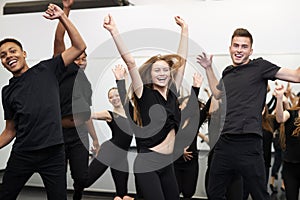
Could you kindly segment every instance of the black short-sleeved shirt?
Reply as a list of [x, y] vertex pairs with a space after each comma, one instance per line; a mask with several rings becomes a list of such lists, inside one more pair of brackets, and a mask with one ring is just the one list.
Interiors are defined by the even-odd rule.
[[226, 114], [224, 126], [221, 134], [231, 133], [229, 134], [235, 134], [254, 133], [262, 136], [262, 111], [265, 104], [266, 98], [268, 80], [274, 80], [276, 74], [280, 68], [276, 65], [269, 62], [261, 58], [252, 60], [247, 64], [235, 67], [229, 66], [223, 71], [222, 78], [217, 89], [224, 90], [226, 106], [225, 108]]
[[296, 163], [300, 163], [300, 136], [292, 136], [293, 132], [297, 127], [294, 125], [295, 119], [299, 117], [298, 114], [298, 110], [288, 110], [290, 117], [285, 123], [285, 127], [286, 145], [286, 149], [283, 154], [283, 157], [286, 162]]
[[111, 111], [108, 111], [112, 118], [113, 119], [109, 122], [107, 122], [107, 123], [110, 128], [112, 132], [112, 137], [110, 140], [112, 143], [126, 151], [128, 151], [129, 148], [132, 140], [132, 131], [129, 124], [128, 119], [118, 114]]
[[2, 100], [5, 120], [13, 120], [15, 124], [16, 134], [16, 139], [13, 145], [13, 151], [27, 151], [36, 150], [63, 143], [61, 123], [61, 117], [58, 80], [61, 76], [65, 69], [61, 54], [51, 59], [42, 61], [29, 69], [19, 77], [12, 77], [9, 81], [9, 85], [2, 88]]
[[91, 85], [85, 74], [83, 70], [81, 70], [74, 62], [68, 66], [66, 71], [63, 75], [59, 81], [60, 91], [60, 96], [62, 117], [74, 114], [81, 114], [81, 119], [88, 120], [91, 114], [90, 107], [92, 103], [91, 99], [92, 93]]
[[167, 100], [156, 90], [152, 89], [147, 86], [143, 86], [143, 95], [139, 98], [136, 97], [140, 112], [142, 123], [143, 128], [139, 131], [135, 132], [137, 145], [143, 148], [150, 148], [155, 146], [161, 143], [166, 137], [170, 130], [175, 129], [176, 132], [179, 128], [180, 120], [180, 113], [179, 106], [177, 98], [178, 96], [176, 86], [172, 84], [168, 92], [167, 96]]

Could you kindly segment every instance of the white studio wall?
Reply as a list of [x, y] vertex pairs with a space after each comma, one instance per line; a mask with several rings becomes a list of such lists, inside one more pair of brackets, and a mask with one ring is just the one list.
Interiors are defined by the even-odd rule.
[[[252, 33], [254, 40], [254, 53], [253, 58], [261, 56], [280, 66], [295, 68], [300, 66], [300, 14], [298, 10], [300, 2], [296, 0], [258, 0], [248, 1], [240, 0], [208, 1], [194, 0], [176, 0], [172, 1], [164, 1], [160, 4], [154, 0], [152, 4], [138, 5], [138, 0], [134, 6], [88, 9], [71, 11], [70, 18], [79, 30], [86, 42], [87, 46], [88, 62], [87, 74], [93, 86], [93, 111], [97, 111], [111, 108], [107, 98], [107, 90], [116, 84], [111, 69], [116, 64], [123, 64], [116, 50], [109, 34], [102, 26], [104, 17], [109, 13], [113, 16], [121, 33], [125, 37], [125, 41], [136, 58], [139, 65], [152, 55], [176, 52], [179, 39], [179, 27], [175, 24], [174, 16], [179, 15], [188, 23], [190, 42], [187, 72], [185, 76], [185, 84], [188, 88], [191, 83], [193, 72], [197, 71], [206, 76], [204, 72], [196, 62], [196, 55], [204, 51], [214, 55], [214, 66], [220, 77], [222, 70], [231, 63], [228, 50], [232, 33], [237, 28], [241, 27], [246, 28]], [[31, 66], [41, 60], [52, 57], [54, 33], [58, 21], [50, 21], [42, 17], [42, 13], [32, 13], [30, 14], [0, 15], [0, 38], [13, 37], [21, 41], [28, 56], [27, 61]], [[95, 122], [96, 129], [100, 141], [104, 141], [110, 138], [110, 132], [105, 122]], [[4, 170], [11, 146], [0, 150], [0, 168]], [[0, 82], [1, 88], [7, 84], [11, 75], [2, 67], [0, 74]], [[1, 107], [0, 112], [1, 117], [0, 127], [3, 131], [5, 123], [3, 119], [3, 110]], [[201, 187], [195, 196], [202, 197], [206, 195]], [[300, 88], [298, 84], [292, 84], [293, 89], [298, 92]], [[204, 93], [201, 89], [200, 98], [207, 99]], [[206, 169], [201, 168], [201, 178]], [[6, 1], [1, 1], [0, 6], [3, 6]], [[203, 88], [208, 86], [205, 80]], [[97, 190], [97, 185], [91, 190]], [[70, 44], [67, 36], [66, 43]], [[104, 192], [110, 190], [103, 188]], [[271, 81], [271, 89], [274, 85]], [[133, 186], [129, 189], [133, 190]]]

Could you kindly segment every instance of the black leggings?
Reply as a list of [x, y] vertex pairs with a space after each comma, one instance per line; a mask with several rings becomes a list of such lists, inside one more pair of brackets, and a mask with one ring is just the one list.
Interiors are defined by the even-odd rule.
[[144, 200], [179, 200], [179, 192], [177, 183], [173, 164], [171, 155], [166, 155], [150, 151], [151, 152], [145, 153], [139, 153], [136, 158], [134, 164], [134, 170], [136, 179], [139, 187], [142, 193]]
[[282, 164], [282, 150], [279, 143], [279, 136], [276, 136], [273, 140], [273, 146], [275, 151], [274, 154], [274, 160], [271, 170], [271, 176], [275, 178], [276, 179], [278, 179], [278, 172]]
[[299, 198], [300, 180], [300, 163], [295, 163], [283, 162], [283, 174], [285, 187], [286, 195], [287, 200], [298, 200]]
[[198, 179], [199, 169], [198, 157], [196, 157], [191, 160], [184, 163], [174, 163], [175, 173], [179, 189], [179, 193], [182, 193], [183, 197], [186, 198], [191, 198], [195, 193]]
[[89, 166], [88, 171], [88, 179], [86, 183], [85, 187], [89, 187], [98, 179], [102, 176], [109, 166], [111, 171], [111, 172], [114, 182], [116, 190], [116, 195], [122, 197], [128, 194], [128, 184], [129, 170], [127, 157], [127, 153], [125, 150], [118, 152], [114, 152], [113, 147], [110, 145], [113, 145], [109, 140], [101, 145], [101, 148], [98, 157], [93, 159], [93, 160]]

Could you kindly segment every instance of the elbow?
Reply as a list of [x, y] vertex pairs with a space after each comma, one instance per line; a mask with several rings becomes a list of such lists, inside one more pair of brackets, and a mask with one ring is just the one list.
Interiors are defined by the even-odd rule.
[[126, 65], [128, 66], [129, 70], [134, 68], [135, 66], [136, 68], [136, 64], [134, 59], [129, 59], [131, 60], [126, 61]]
[[83, 41], [83, 44], [80, 45], [79, 49], [82, 53], [86, 50], [87, 46]]
[[277, 123], [284, 123], [283, 119], [280, 117], [276, 116], [276, 119]]
[[213, 95], [216, 100], [220, 100], [222, 97], [222, 93], [220, 92], [216, 93], [213, 93]]

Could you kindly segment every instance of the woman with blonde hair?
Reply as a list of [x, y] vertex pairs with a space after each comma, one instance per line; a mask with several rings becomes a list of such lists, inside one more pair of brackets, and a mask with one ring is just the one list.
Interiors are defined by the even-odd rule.
[[124, 45], [112, 16], [108, 15], [104, 20], [104, 26], [110, 33], [115, 43], [122, 58], [126, 64], [132, 81], [131, 87], [133, 91], [134, 115], [134, 132], [138, 149], [138, 155], [134, 164], [134, 170], [137, 181], [145, 200], [151, 200], [155, 199], [164, 200], [179, 200], [179, 194], [174, 171], [172, 154], [175, 140], [175, 135], [178, 130], [180, 123], [180, 112], [178, 102], [179, 91], [183, 78], [185, 69], [188, 45], [188, 31], [187, 24], [180, 17], [176, 16], [175, 21], [181, 28], [181, 35], [180, 42], [177, 54], [163, 55], [157, 55], [152, 57], [147, 61], [138, 69], [134, 59], [127, 50]]

